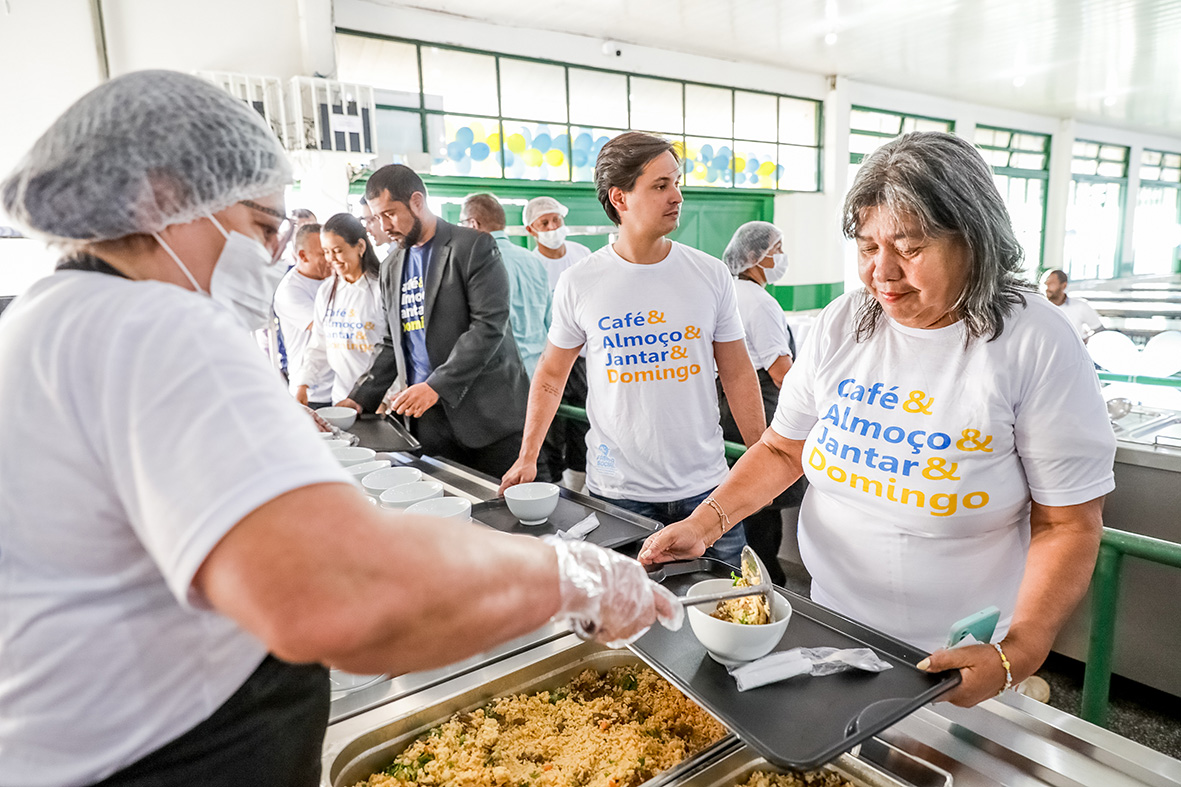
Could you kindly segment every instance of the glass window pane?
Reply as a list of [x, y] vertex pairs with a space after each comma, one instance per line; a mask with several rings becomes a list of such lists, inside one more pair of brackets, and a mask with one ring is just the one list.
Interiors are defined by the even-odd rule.
[[735, 185], [744, 188], [755, 188], [774, 189], [777, 184], [777, 153], [776, 146], [772, 144], [763, 144], [739, 141], [735, 143]]
[[980, 152], [991, 167], [1008, 167], [1010, 154], [1006, 151], [1002, 150], [984, 150]]
[[625, 75], [569, 68], [570, 108], [570, 121], [591, 126], [598, 125], [622, 128], [628, 127], [627, 79]]
[[885, 137], [856, 134], [852, 134], [850, 138], [850, 153], [867, 155], [891, 140]]
[[1145, 165], [1160, 166], [1163, 155], [1160, 151], [1142, 150], [1141, 164]]
[[505, 178], [536, 180], [569, 180], [569, 161], [570, 147], [567, 126], [503, 120], [504, 157]]
[[687, 133], [710, 136], [731, 137], [733, 133], [733, 99], [731, 90], [690, 84], [685, 86], [685, 129]]
[[1163, 181], [1175, 183], [1181, 181], [1181, 169], [1171, 168], [1161, 170], [1161, 180]]
[[1134, 243], [1135, 253], [1133, 274], [1138, 275], [1161, 275], [1173, 273], [1177, 245], [1181, 238], [1178, 225], [1178, 188], [1143, 187], [1139, 190], [1134, 223]]
[[496, 115], [498, 111], [495, 59], [491, 56], [422, 46], [424, 94], [427, 108], [473, 114]]
[[803, 191], [818, 191], [818, 150], [814, 148], [787, 146], [780, 145], [779, 150], [779, 163], [776, 170], [778, 177], [778, 188], [782, 190]]
[[977, 126], [975, 134], [975, 144], [982, 146], [997, 146], [995, 140], [997, 132], [984, 127]]
[[340, 81], [371, 85], [377, 92], [377, 103], [397, 106], [420, 107], [420, 90], [417, 51], [417, 45], [351, 35], [336, 35], [337, 73]]
[[777, 100], [775, 96], [735, 90], [735, 136], [739, 138], [768, 141], [775, 141], [777, 132]]
[[1040, 179], [1001, 175], [994, 175], [994, 180], [1006, 205], [1014, 232], [1024, 252], [1023, 269], [1030, 279], [1035, 279], [1041, 260], [1042, 238], [1042, 228], [1044, 220], [1044, 205], [1045, 181]]
[[692, 169], [686, 168], [684, 181], [685, 185], [700, 186], [729, 186], [733, 183], [731, 140], [727, 139], [694, 137], [686, 137], [685, 162], [693, 164]]
[[852, 129], [885, 133], [896, 135], [901, 133], [901, 117], [897, 115], [866, 110], [855, 110], [851, 110], [850, 123]]
[[501, 114], [505, 117], [528, 118], [565, 123], [567, 118], [565, 67], [500, 57]]
[[593, 181], [594, 166], [601, 148], [612, 138], [623, 132], [618, 129], [607, 129], [595, 127], [574, 126], [572, 130], [573, 140], [571, 159], [573, 180], [584, 182]]
[[1098, 175], [1106, 177], [1122, 178], [1126, 176], [1126, 167], [1123, 163], [1113, 162], [1099, 162], [1097, 172]]
[[378, 108], [376, 112], [376, 125], [378, 160], [379, 165], [391, 163], [407, 163], [406, 157], [411, 154], [421, 154], [423, 150], [421, 117], [420, 113], [384, 109]]
[[432, 175], [450, 175], [501, 178], [499, 125], [495, 118], [481, 118], [452, 115], [427, 115], [429, 150], [433, 157], [431, 171]]
[[1010, 159], [1009, 166], [1013, 168], [1044, 171], [1046, 167], [1046, 155], [1037, 153], [1013, 153]]
[[1072, 161], [1071, 169], [1073, 174], [1092, 175], [1097, 174], [1098, 162], [1092, 160], [1075, 158]]
[[1181, 167], [1181, 154], [1165, 154], [1163, 160], [1164, 166], [1176, 168], [1177, 167]]
[[813, 101], [780, 97], [779, 102], [779, 142], [800, 145], [819, 145], [817, 120], [818, 103]]
[[1150, 181], [1160, 180], [1161, 170], [1159, 166], [1142, 166], [1140, 176], [1141, 180], [1152, 180]]
[[1121, 146], [1107, 145], [1102, 145], [1099, 151], [1099, 158], [1108, 161], [1116, 161], [1123, 162], [1127, 160], [1129, 148]]
[[1120, 201], [1122, 185], [1113, 183], [1097, 183], [1081, 181], [1071, 181], [1071, 198], [1067, 213], [1067, 229], [1064, 251], [1068, 275], [1071, 279], [1110, 278], [1114, 275], [1116, 255], [1119, 247], [1121, 210]]
[[1073, 147], [1073, 155], [1076, 157], [1097, 158], [1099, 153], [1099, 147], [1098, 143], [1094, 143], [1083, 141], [1075, 141]]
[[924, 118], [915, 118], [913, 130], [918, 131], [928, 131], [947, 132], [949, 133], [953, 131], [954, 123], [950, 121], [936, 120]]
[[680, 133], [683, 128], [684, 117], [682, 95], [682, 83], [669, 81], [637, 77], [631, 77], [630, 105], [631, 109], [630, 126], [634, 129], [652, 129], [666, 133]]
[[1012, 139], [1011, 146], [1016, 149], [1024, 151], [1037, 152], [1045, 152], [1046, 148], [1046, 142], [1048, 138], [1042, 135], [1026, 134], [1015, 134]]

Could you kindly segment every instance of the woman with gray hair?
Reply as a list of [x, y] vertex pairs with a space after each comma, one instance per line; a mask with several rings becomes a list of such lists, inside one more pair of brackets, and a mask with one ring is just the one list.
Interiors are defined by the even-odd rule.
[[[861, 290], [841, 296], [827, 307], [785, 381], [772, 425], [714, 494], [726, 517], [703, 510], [649, 538], [639, 557], [649, 563], [699, 554], [722, 530], [719, 520], [738, 521], [805, 474], [810, 482], [799, 517], [800, 550], [813, 579], [812, 599], [929, 652], [917, 666], [932, 671], [959, 669], [963, 680], [945, 699], [971, 706], [1033, 674], [1047, 656], [1057, 633], [1086, 590], [1099, 546], [1103, 497], [1113, 489], [1114, 441], [1092, 363], [1069, 323], [1020, 276], [1021, 251], [987, 165], [971, 145], [950, 134], [915, 132], [882, 146], [864, 162], [844, 203], [844, 233], [857, 244]], [[948, 632], [964, 619], [994, 605], [1000, 615], [993, 640], [948, 651]]]
[[441, 666], [536, 628], [552, 616], [579, 621], [604, 641], [617, 644], [638, 636], [660, 613], [676, 626], [679, 609], [635, 561], [587, 544], [509, 536], [476, 525], [378, 511], [337, 463], [244, 330], [268, 315], [290, 166], [278, 141], [257, 113], [210, 82], [173, 72], [147, 70], [113, 79], [84, 96], [49, 128], [0, 188], [3, 209], [25, 229], [66, 251], [58, 269], [15, 301], [0, 318], [0, 401], [12, 404], [0, 416], [0, 785], [317, 785], [330, 700], [327, 664], [355, 673], [398, 673]]

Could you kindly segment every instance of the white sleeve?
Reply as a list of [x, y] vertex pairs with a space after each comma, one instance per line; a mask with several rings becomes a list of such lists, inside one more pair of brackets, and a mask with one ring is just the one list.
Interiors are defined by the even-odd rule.
[[577, 321], [575, 296], [568, 271], [564, 271], [560, 277], [553, 296], [552, 321], [548, 334], [548, 340], [557, 347], [564, 349], [571, 349], [583, 346], [586, 342], [586, 334]]
[[782, 311], [778, 306], [777, 302], [760, 299], [759, 306], [748, 315], [746, 323], [747, 331], [746, 342], [756, 369], [767, 369], [782, 356], [791, 356], [790, 344], [786, 320]]
[[847, 311], [842, 306], [842, 299], [837, 299], [822, 312], [797, 358], [783, 380], [775, 413], [770, 426], [781, 436], [793, 440], [804, 440], [819, 419], [815, 399], [815, 377], [818, 366], [825, 358], [832, 339], [830, 333], [840, 334], [841, 326], [831, 327], [832, 321], [847, 318]]
[[717, 286], [718, 298], [717, 309], [717, 319], [713, 338], [713, 342], [726, 342], [739, 340], [745, 338], [745, 332], [740, 314], [738, 309], [733, 277], [729, 273], [719, 262], [717, 267], [720, 274]]
[[289, 370], [289, 377], [292, 384], [297, 386], [306, 385], [310, 386], [323, 379], [332, 371], [327, 358], [327, 342], [323, 323], [326, 304], [325, 288], [321, 287], [316, 296], [312, 323], [308, 343], [297, 368]]
[[1027, 391], [1019, 392], [1020, 399], [1015, 405], [1015, 437], [1016, 449], [1025, 471], [1032, 499], [1042, 505], [1063, 506], [1081, 504], [1114, 490], [1114, 462], [1116, 442], [1093, 363], [1070, 325], [1042, 325], [1033, 349], [1022, 363]]
[[289, 396], [284, 385], [229, 312], [211, 302], [172, 309], [167, 316], [138, 314], [114, 327], [108, 353], [100, 360], [103, 375], [119, 381], [119, 385], [95, 386], [91, 393], [102, 436], [98, 449], [133, 528], [180, 604], [206, 606], [204, 601], [192, 588], [192, 579], [212, 549], [246, 515], [288, 491], [317, 483], [350, 481], [318, 437], [311, 419]]
[[1089, 303], [1084, 300], [1079, 300], [1083, 307], [1082, 312], [1082, 320], [1085, 325], [1095, 331], [1101, 330], [1105, 327], [1099, 315], [1096, 311]]

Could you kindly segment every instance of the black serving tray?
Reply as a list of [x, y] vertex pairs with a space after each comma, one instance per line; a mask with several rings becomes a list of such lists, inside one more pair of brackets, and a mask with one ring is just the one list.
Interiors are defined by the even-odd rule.
[[402, 423], [387, 415], [369, 414], [360, 414], [354, 423], [347, 431], [358, 436], [361, 446], [379, 452], [421, 452], [421, 445]]
[[474, 505], [472, 511], [473, 519], [503, 532], [541, 536], [566, 530], [584, 519], [593, 512], [597, 515], [600, 525], [586, 537], [586, 541], [608, 549], [612, 549], [638, 543], [662, 527], [658, 522], [602, 501], [559, 486], [560, 495], [557, 507], [545, 524], [534, 526], [521, 525], [516, 517], [509, 511], [505, 499], [501, 497]]
[[[776, 652], [798, 647], [871, 648], [895, 668], [878, 673], [851, 671], [823, 677], [799, 677], [740, 693], [724, 666], [713, 659], [695, 637], [687, 620], [677, 633], [656, 625], [629, 647], [650, 665], [731, 729], [737, 736], [776, 766], [805, 771], [825, 764], [958, 685], [961, 679], [957, 670], [929, 675], [912, 666], [929, 654], [837, 614], [797, 594], [779, 588], [792, 604], [793, 614]], [[702, 558], [656, 567], [649, 576], [681, 597], [697, 581], [730, 576], [731, 567], [719, 561]]]

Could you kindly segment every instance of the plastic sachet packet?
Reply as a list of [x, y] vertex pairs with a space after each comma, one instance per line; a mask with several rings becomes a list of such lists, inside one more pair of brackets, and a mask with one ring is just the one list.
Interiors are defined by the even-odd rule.
[[748, 663], [728, 667], [728, 672], [735, 680], [740, 692], [803, 675], [819, 677], [853, 669], [871, 672], [880, 672], [893, 667], [879, 657], [870, 648], [842, 649], [822, 647], [818, 648], [795, 648], [787, 651], [777, 652]]

